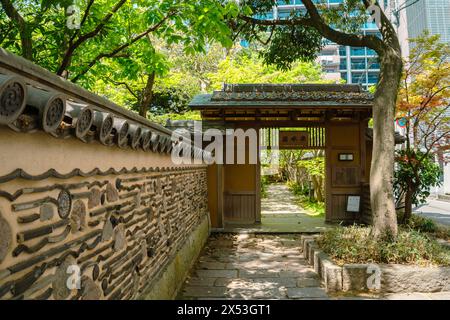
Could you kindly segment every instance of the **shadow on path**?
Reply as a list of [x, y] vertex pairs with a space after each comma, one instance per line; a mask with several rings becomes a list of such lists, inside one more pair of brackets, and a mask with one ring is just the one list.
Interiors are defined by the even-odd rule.
[[300, 235], [291, 235], [213, 234], [210, 238], [190, 277], [186, 281], [178, 299], [327, 299], [328, 295], [322, 286], [318, 276], [303, 258], [300, 249]]

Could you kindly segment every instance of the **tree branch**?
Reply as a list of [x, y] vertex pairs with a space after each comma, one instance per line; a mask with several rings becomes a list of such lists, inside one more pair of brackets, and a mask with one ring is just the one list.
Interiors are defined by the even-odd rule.
[[111, 51], [107, 53], [100, 53], [86, 65], [88, 66], [84, 69], [72, 79], [72, 82], [76, 82], [84, 75], [99, 61], [104, 58], [109, 58], [113, 57], [122, 51], [135, 43], [139, 40], [146, 36], [150, 33], [155, 31], [161, 27], [167, 20], [177, 13], [173, 11], [163, 18], [160, 22], [153, 26], [149, 28], [145, 31], [139, 34], [129, 41], [117, 47]]
[[58, 69], [56, 73], [60, 76], [65, 71], [70, 64], [72, 56], [75, 50], [82, 44], [89, 39], [94, 37], [99, 34], [99, 33], [109, 21], [116, 12], [124, 5], [127, 0], [120, 0], [102, 20], [96, 27], [95, 29], [87, 33], [80, 36], [77, 40], [70, 44], [63, 57], [61, 64]]
[[108, 80], [111, 82], [115, 85], [121, 85], [125, 87], [129, 92], [132, 96], [134, 96], [138, 101], [139, 99], [138, 95], [131, 89], [131, 87], [125, 82], [120, 82], [112, 80]]
[[3, 8], [8, 17], [18, 26], [22, 48], [22, 56], [28, 60], [32, 60], [33, 53], [32, 48], [33, 47], [31, 33], [28, 23], [25, 20], [20, 14], [14, 6], [10, 0], [0, 0]]
[[302, 26], [315, 28], [322, 36], [332, 41], [341, 45], [345, 45], [357, 47], [368, 47], [378, 52], [382, 52], [385, 46], [379, 38], [373, 35], [360, 35], [350, 34], [335, 30], [325, 23], [323, 19], [320, 15], [315, 4], [310, 0], [302, 0], [302, 1], [306, 8], [310, 17], [305, 17], [288, 19], [266, 20], [258, 19], [242, 15], [238, 16], [242, 20], [254, 24], [266, 26], [293, 26], [302, 25]]

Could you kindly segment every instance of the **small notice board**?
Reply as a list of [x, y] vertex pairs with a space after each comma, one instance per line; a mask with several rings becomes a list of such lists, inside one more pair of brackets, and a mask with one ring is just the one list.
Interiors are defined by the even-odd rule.
[[349, 212], [359, 213], [360, 211], [360, 201], [361, 197], [359, 196], [348, 196], [347, 199], [347, 207], [346, 211]]

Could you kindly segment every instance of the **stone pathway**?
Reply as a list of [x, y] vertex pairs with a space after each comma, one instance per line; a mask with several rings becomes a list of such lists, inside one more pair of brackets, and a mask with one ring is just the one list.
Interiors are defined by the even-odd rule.
[[325, 217], [316, 217], [308, 215], [306, 211], [297, 204], [296, 197], [285, 184], [272, 184], [268, 186], [268, 197], [261, 200], [261, 223], [256, 225], [227, 225], [224, 231], [229, 232], [264, 233], [295, 233], [302, 232], [306, 233], [313, 232], [322, 232], [334, 226], [325, 223]]
[[325, 291], [321, 286], [318, 276], [302, 257], [299, 245], [300, 235], [265, 235], [243, 234], [238, 235], [228, 234], [213, 234], [210, 239], [192, 274], [186, 282], [179, 298], [184, 299], [281, 299], [323, 299], [328, 297]]
[[263, 234], [223, 234], [212, 234], [203, 252], [179, 294], [178, 299], [323, 299], [355, 300], [378, 299], [401, 300], [417, 299], [426, 300], [450, 300], [450, 292], [393, 294], [381, 297], [372, 295], [351, 296], [347, 294], [337, 295], [330, 297], [325, 291], [318, 276], [303, 258], [299, 244], [300, 234], [267, 235]]
[[261, 200], [261, 208], [262, 214], [269, 216], [270, 215], [279, 215], [302, 214], [306, 214], [305, 210], [299, 206], [296, 202], [296, 196], [289, 190], [288, 186], [284, 183], [277, 183], [268, 185], [267, 190], [267, 197]]

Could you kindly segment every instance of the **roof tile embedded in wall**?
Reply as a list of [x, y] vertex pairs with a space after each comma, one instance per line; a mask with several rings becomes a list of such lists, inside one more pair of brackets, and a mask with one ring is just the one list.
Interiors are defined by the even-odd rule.
[[[17, 132], [29, 133], [37, 131], [43, 131], [55, 137], [63, 139], [73, 137], [86, 143], [97, 141], [106, 146], [116, 146], [123, 148], [168, 154], [172, 151], [175, 144], [182, 146], [191, 142], [179, 141], [172, 137], [172, 132], [166, 128], [145, 119], [81, 88], [20, 57], [14, 55], [0, 48], [0, 125], [4, 125]], [[200, 157], [200, 152], [193, 153]]]

